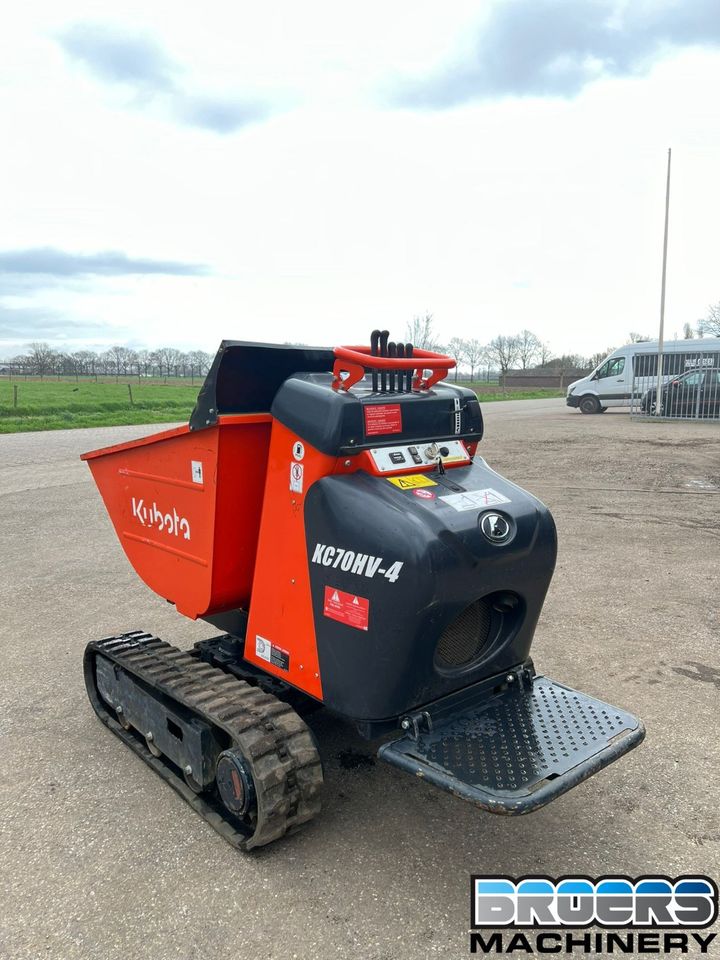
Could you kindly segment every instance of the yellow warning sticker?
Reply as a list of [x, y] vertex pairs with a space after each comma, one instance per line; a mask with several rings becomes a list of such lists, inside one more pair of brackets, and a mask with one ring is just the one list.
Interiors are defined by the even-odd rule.
[[411, 475], [386, 478], [387, 480], [401, 489], [412, 489], [438, 485], [435, 481], [424, 475], [417, 474]]

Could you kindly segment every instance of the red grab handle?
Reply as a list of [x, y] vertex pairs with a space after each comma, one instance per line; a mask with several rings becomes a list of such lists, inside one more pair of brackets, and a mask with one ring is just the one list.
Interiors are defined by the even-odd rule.
[[[452, 367], [456, 367], [456, 361], [450, 357], [414, 347], [412, 358], [383, 357], [371, 354], [369, 346], [343, 346], [334, 348], [335, 357], [333, 389], [342, 389], [347, 391], [364, 377], [366, 369], [391, 370], [415, 370], [413, 389], [427, 389], [444, 378]], [[434, 371], [429, 377], [423, 378], [421, 373], [425, 370]], [[343, 380], [341, 373], [348, 374]]]

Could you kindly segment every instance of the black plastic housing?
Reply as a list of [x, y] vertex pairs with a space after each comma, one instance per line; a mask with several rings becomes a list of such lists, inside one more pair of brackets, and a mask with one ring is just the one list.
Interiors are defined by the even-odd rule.
[[[467, 388], [445, 383], [438, 384], [430, 390], [410, 392], [372, 392], [369, 383], [357, 385], [350, 391], [331, 389], [332, 377], [326, 374], [295, 374], [286, 381], [276, 394], [271, 410], [274, 417], [321, 452], [330, 455], [344, 455], [365, 447], [414, 441], [418, 442], [448, 439], [480, 440], [484, 432], [480, 407], [475, 393]], [[401, 411], [402, 430], [386, 435], [366, 434], [364, 408], [375, 406], [398, 405]], [[456, 421], [456, 408], [460, 415]]]
[[216, 424], [219, 415], [226, 414], [268, 412], [278, 390], [287, 378], [299, 371], [331, 371], [334, 363], [333, 349], [318, 347], [298, 347], [287, 345], [224, 340], [220, 346], [200, 391], [189, 422], [191, 430], [203, 429]]
[[[526, 660], [556, 560], [556, 530], [551, 514], [541, 502], [491, 470], [481, 459], [469, 466], [450, 469], [443, 475], [432, 472], [434, 499], [422, 499], [380, 477], [361, 472], [345, 476], [328, 476], [312, 485], [305, 500], [305, 521], [315, 627], [325, 705], [358, 721], [378, 721], [399, 716]], [[475, 662], [452, 671], [438, 669], [434, 652], [441, 634], [470, 603], [484, 596], [510, 609], [498, 615], [499, 626]], [[472, 491], [490, 488], [510, 501], [491, 509], [508, 517], [513, 532], [505, 544], [490, 543], [479, 526], [486, 509], [456, 510], [441, 499], [464, 489]], [[395, 583], [378, 572], [370, 578], [314, 560], [318, 544], [383, 558], [379, 568], [387, 571], [395, 561], [403, 564]], [[369, 619], [367, 632], [324, 616], [326, 586], [369, 600]]]

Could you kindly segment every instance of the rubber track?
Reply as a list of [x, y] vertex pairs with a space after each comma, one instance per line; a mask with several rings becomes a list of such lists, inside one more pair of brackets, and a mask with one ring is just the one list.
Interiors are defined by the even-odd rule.
[[[323, 777], [320, 759], [309, 728], [292, 708], [272, 695], [205, 663], [145, 632], [135, 631], [87, 644], [84, 660], [84, 673], [88, 696], [99, 718], [168, 783], [219, 833], [236, 848], [247, 850], [268, 844], [310, 820], [319, 812]], [[187, 785], [176, 767], [152, 755], [143, 739], [120, 725], [113, 710], [102, 700], [96, 685], [95, 659], [100, 655], [165, 696], [181, 704], [207, 723], [224, 731], [241, 751], [252, 771], [258, 802], [257, 821], [249, 825], [227, 811], [214, 789], [198, 795]]]

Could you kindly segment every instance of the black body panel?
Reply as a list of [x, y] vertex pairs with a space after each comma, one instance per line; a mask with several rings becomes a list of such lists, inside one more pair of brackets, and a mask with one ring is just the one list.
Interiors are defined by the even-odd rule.
[[[403, 392], [372, 392], [367, 380], [348, 391], [330, 389], [332, 377], [325, 374], [303, 374], [290, 377], [277, 393], [271, 411], [274, 417], [321, 452], [330, 455], [343, 455], [367, 447], [390, 443], [416, 442], [450, 439], [481, 440], [483, 432], [482, 414], [475, 393], [469, 389], [445, 383], [439, 384], [427, 391]], [[386, 434], [366, 434], [364, 407], [392, 405], [398, 407], [402, 429]], [[456, 419], [456, 406], [460, 416]]]
[[[308, 490], [305, 507], [305, 522], [315, 627], [325, 705], [358, 721], [376, 721], [399, 716], [447, 694], [521, 663], [527, 658], [536, 624], [555, 565], [556, 536], [553, 518], [543, 504], [490, 469], [483, 460], [429, 476], [435, 481], [434, 498], [422, 499], [411, 490], [401, 491], [387, 479], [360, 473], [322, 478]], [[493, 611], [493, 623], [481, 655], [468, 667], [446, 668], [437, 666], [436, 647], [442, 633], [468, 605], [485, 596], [505, 610]], [[440, 498], [462, 490], [477, 491], [491, 488], [509, 501], [490, 509], [508, 518], [512, 533], [505, 544], [491, 543], [481, 531], [479, 522], [488, 509], [476, 508], [459, 511]], [[368, 627], [366, 631], [325, 616], [326, 586], [370, 601]], [[380, 559], [373, 576], [368, 576], [369, 564], [358, 574], [335, 563], [341, 551]], [[403, 564], [393, 583], [387, 575], [397, 563]]]
[[192, 431], [214, 425], [220, 414], [269, 412], [278, 389], [288, 377], [300, 371], [332, 371], [334, 362], [334, 350], [327, 348], [304, 347], [248, 342], [222, 341], [209, 372], [200, 391], [189, 422]]

